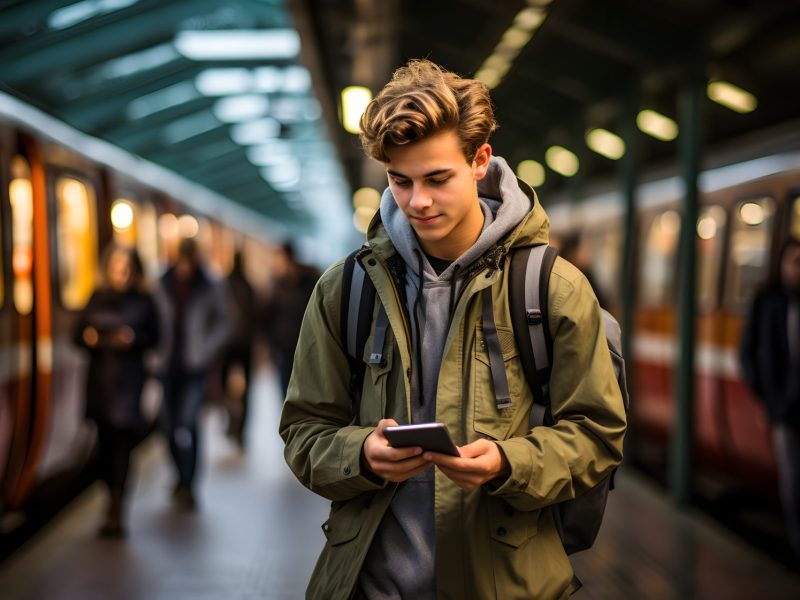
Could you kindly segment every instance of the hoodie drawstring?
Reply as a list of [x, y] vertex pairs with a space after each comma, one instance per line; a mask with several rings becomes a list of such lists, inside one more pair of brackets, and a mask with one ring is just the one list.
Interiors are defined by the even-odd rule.
[[421, 306], [423, 294], [423, 283], [424, 279], [423, 270], [423, 260], [422, 253], [417, 250], [418, 263], [419, 284], [414, 306], [414, 322], [416, 338], [416, 359], [418, 371], [417, 384], [418, 382], [419, 406], [424, 405], [424, 385], [422, 355], [422, 347], [419, 312]]

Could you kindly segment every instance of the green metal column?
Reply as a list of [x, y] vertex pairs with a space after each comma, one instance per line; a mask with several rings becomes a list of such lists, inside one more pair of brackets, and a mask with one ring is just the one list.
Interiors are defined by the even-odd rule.
[[676, 418], [672, 441], [671, 490], [674, 502], [680, 506], [689, 503], [691, 492], [695, 393], [694, 376], [696, 249], [695, 231], [698, 214], [698, 180], [701, 136], [700, 132], [701, 104], [704, 85], [702, 70], [690, 69], [685, 80], [681, 85], [679, 101], [679, 123], [680, 129], [679, 148], [681, 169], [685, 192], [682, 210], [679, 253], [679, 328], [680, 332], [679, 361], [675, 390]]
[[622, 350], [628, 366], [627, 373], [629, 390], [632, 390], [633, 367], [633, 357], [631, 342], [634, 327], [633, 316], [635, 302], [633, 249], [635, 240], [635, 223], [638, 149], [637, 141], [639, 133], [636, 123], [636, 118], [638, 111], [638, 90], [632, 90], [626, 98], [623, 116], [622, 131], [626, 149], [620, 165], [621, 186], [624, 202], [624, 241], [620, 282], [620, 298], [622, 302]]

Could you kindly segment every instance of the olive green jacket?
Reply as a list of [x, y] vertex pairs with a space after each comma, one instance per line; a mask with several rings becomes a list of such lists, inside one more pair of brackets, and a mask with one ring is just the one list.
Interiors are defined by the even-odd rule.
[[[498, 263], [482, 259], [470, 273], [457, 300], [444, 349], [436, 399], [436, 419], [446, 424], [458, 446], [483, 438], [496, 441], [512, 468], [508, 479], [465, 493], [437, 469], [435, 476], [436, 561], [437, 597], [444, 599], [496, 599], [567, 598], [573, 573], [547, 506], [573, 498], [602, 480], [621, 460], [626, 417], [607, 347], [600, 311], [590, 286], [579, 270], [560, 258], [555, 261], [548, 292], [549, 325], [555, 343], [550, 390], [554, 426], [529, 428], [528, 421], [533, 399], [516, 348], [508, 305], [509, 259]], [[332, 501], [329, 519], [323, 526], [327, 542], [311, 578], [306, 597], [327, 600], [351, 598], [366, 552], [397, 487], [366, 472], [361, 460], [362, 443], [382, 417], [407, 423], [410, 410], [411, 337], [406, 316], [385, 261], [396, 252], [377, 216], [367, 234], [369, 249], [361, 260], [390, 319], [382, 365], [367, 365], [357, 427], [354, 423], [354, 404], [349, 392], [349, 369], [340, 330], [340, 308], [343, 262], [333, 265], [319, 281], [305, 315], [280, 426], [287, 462], [303, 485]], [[492, 286], [495, 321], [502, 346], [513, 406], [498, 412], [481, 324], [481, 289]], [[537, 201], [528, 216], [485, 257], [510, 248], [547, 242], [549, 224]], [[365, 345], [365, 354], [372, 346], [372, 336]]]

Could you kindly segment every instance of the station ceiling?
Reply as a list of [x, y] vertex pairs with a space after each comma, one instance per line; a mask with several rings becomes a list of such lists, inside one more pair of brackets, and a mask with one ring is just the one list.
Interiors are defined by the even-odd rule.
[[[344, 212], [349, 211], [349, 190], [334, 150], [325, 132], [319, 104], [313, 94], [310, 74], [302, 63], [300, 41], [284, 0], [44, 0], [24, 1], [0, 0], [0, 88], [38, 107], [73, 126], [160, 165], [287, 226], [302, 229], [315, 221], [308, 199], [313, 190], [324, 190], [336, 199]], [[237, 38], [216, 37], [234, 33]]]
[[[547, 167], [541, 190], [581, 194], [581, 183], [614, 174], [618, 163], [588, 149], [585, 132], [598, 127], [619, 135], [641, 109], [651, 109], [677, 120], [680, 88], [691, 72], [707, 81], [728, 81], [751, 93], [758, 102], [755, 110], [742, 115], [707, 99], [703, 104], [703, 144], [710, 149], [770, 127], [783, 126], [797, 118], [796, 98], [800, 97], [800, 0], [366, 0], [0, 0], [0, 87], [72, 125], [163, 166], [276, 221], [298, 229], [319, 227], [333, 208], [349, 213], [350, 191], [364, 185], [385, 186], [382, 169], [364, 158], [356, 137], [340, 127], [341, 89], [360, 84], [377, 93], [396, 67], [411, 58], [426, 57], [464, 76], [479, 74], [491, 83], [500, 128], [493, 137], [494, 149], [514, 166], [524, 159], [543, 163], [547, 148], [558, 145], [575, 152], [581, 164], [576, 177], [566, 177]], [[676, 160], [679, 139], [663, 142], [638, 132], [634, 138], [638, 163], [647, 166]], [[260, 35], [261, 55], [231, 54], [250, 35]], [[241, 32], [237, 43], [194, 35]], [[522, 26], [528, 37], [507, 33]]]
[[[495, 83], [492, 94], [500, 127], [493, 137], [494, 152], [507, 158], [513, 167], [526, 158], [545, 164], [546, 149], [555, 145], [570, 149], [580, 160], [579, 174], [569, 179], [545, 167], [545, 181], [538, 189], [580, 196], [585, 182], [614, 176], [618, 163], [588, 149], [585, 134], [597, 127], [622, 136], [625, 121], [633, 123], [640, 110], [650, 109], [678, 121], [680, 90], [691, 73], [702, 82], [702, 146], [708, 150], [724, 147], [744, 135], [791, 122], [798, 118], [797, 99], [800, 92], [800, 4], [795, 0], [507, 0], [387, 0], [379, 2], [324, 0], [298, 0], [299, 11], [311, 16], [305, 33], [317, 48], [319, 72], [314, 77], [327, 83], [327, 102], [337, 106], [340, 90], [346, 85], [363, 85], [377, 92], [389, 78], [392, 69], [411, 58], [426, 57], [458, 73], [472, 77], [483, 69], [485, 81]], [[364, 161], [354, 137], [339, 129], [337, 143], [353, 185], [383, 185], [375, 168]], [[676, 163], [679, 139], [663, 142], [640, 132], [633, 126], [637, 163], [643, 166]], [[740, 114], [705, 97], [707, 82], [729, 82], [752, 94], [758, 106], [750, 113]], [[508, 31], [529, 28], [529, 38]], [[501, 69], [486, 76], [487, 63]], [[498, 84], [495, 76], [507, 68]]]

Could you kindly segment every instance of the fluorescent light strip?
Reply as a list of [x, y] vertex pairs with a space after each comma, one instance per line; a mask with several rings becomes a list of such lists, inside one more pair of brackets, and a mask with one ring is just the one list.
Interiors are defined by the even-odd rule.
[[129, 103], [126, 112], [130, 119], [140, 119], [175, 106], [186, 103], [199, 97], [200, 96], [191, 82], [182, 82], [140, 97]]
[[677, 123], [664, 115], [650, 109], [645, 109], [638, 114], [636, 119], [638, 128], [643, 132], [653, 137], [662, 141], [671, 141], [678, 137], [679, 131]]
[[747, 91], [726, 81], [716, 81], [708, 83], [707, 90], [707, 94], [710, 99], [738, 113], [745, 114], [754, 111], [758, 104], [756, 97]]
[[595, 152], [607, 158], [614, 160], [620, 159], [625, 154], [625, 144], [622, 138], [604, 129], [598, 128], [588, 131], [585, 138], [588, 147]]
[[370, 89], [360, 86], [349, 86], [342, 90], [341, 94], [342, 110], [342, 120], [343, 126], [348, 133], [358, 134], [360, 131], [360, 119], [367, 106], [372, 98], [372, 93]]
[[297, 56], [300, 49], [300, 37], [295, 29], [272, 29], [268, 30], [226, 30], [204, 31], [180, 31], [174, 41], [176, 49], [184, 56], [192, 60], [282, 59], [289, 59]]
[[554, 171], [566, 177], [572, 177], [579, 171], [579, 161], [577, 156], [569, 150], [560, 146], [551, 146], [545, 153], [545, 160], [548, 166]]
[[534, 188], [543, 185], [545, 178], [545, 170], [542, 164], [534, 160], [523, 160], [518, 164], [516, 172], [518, 177]]

